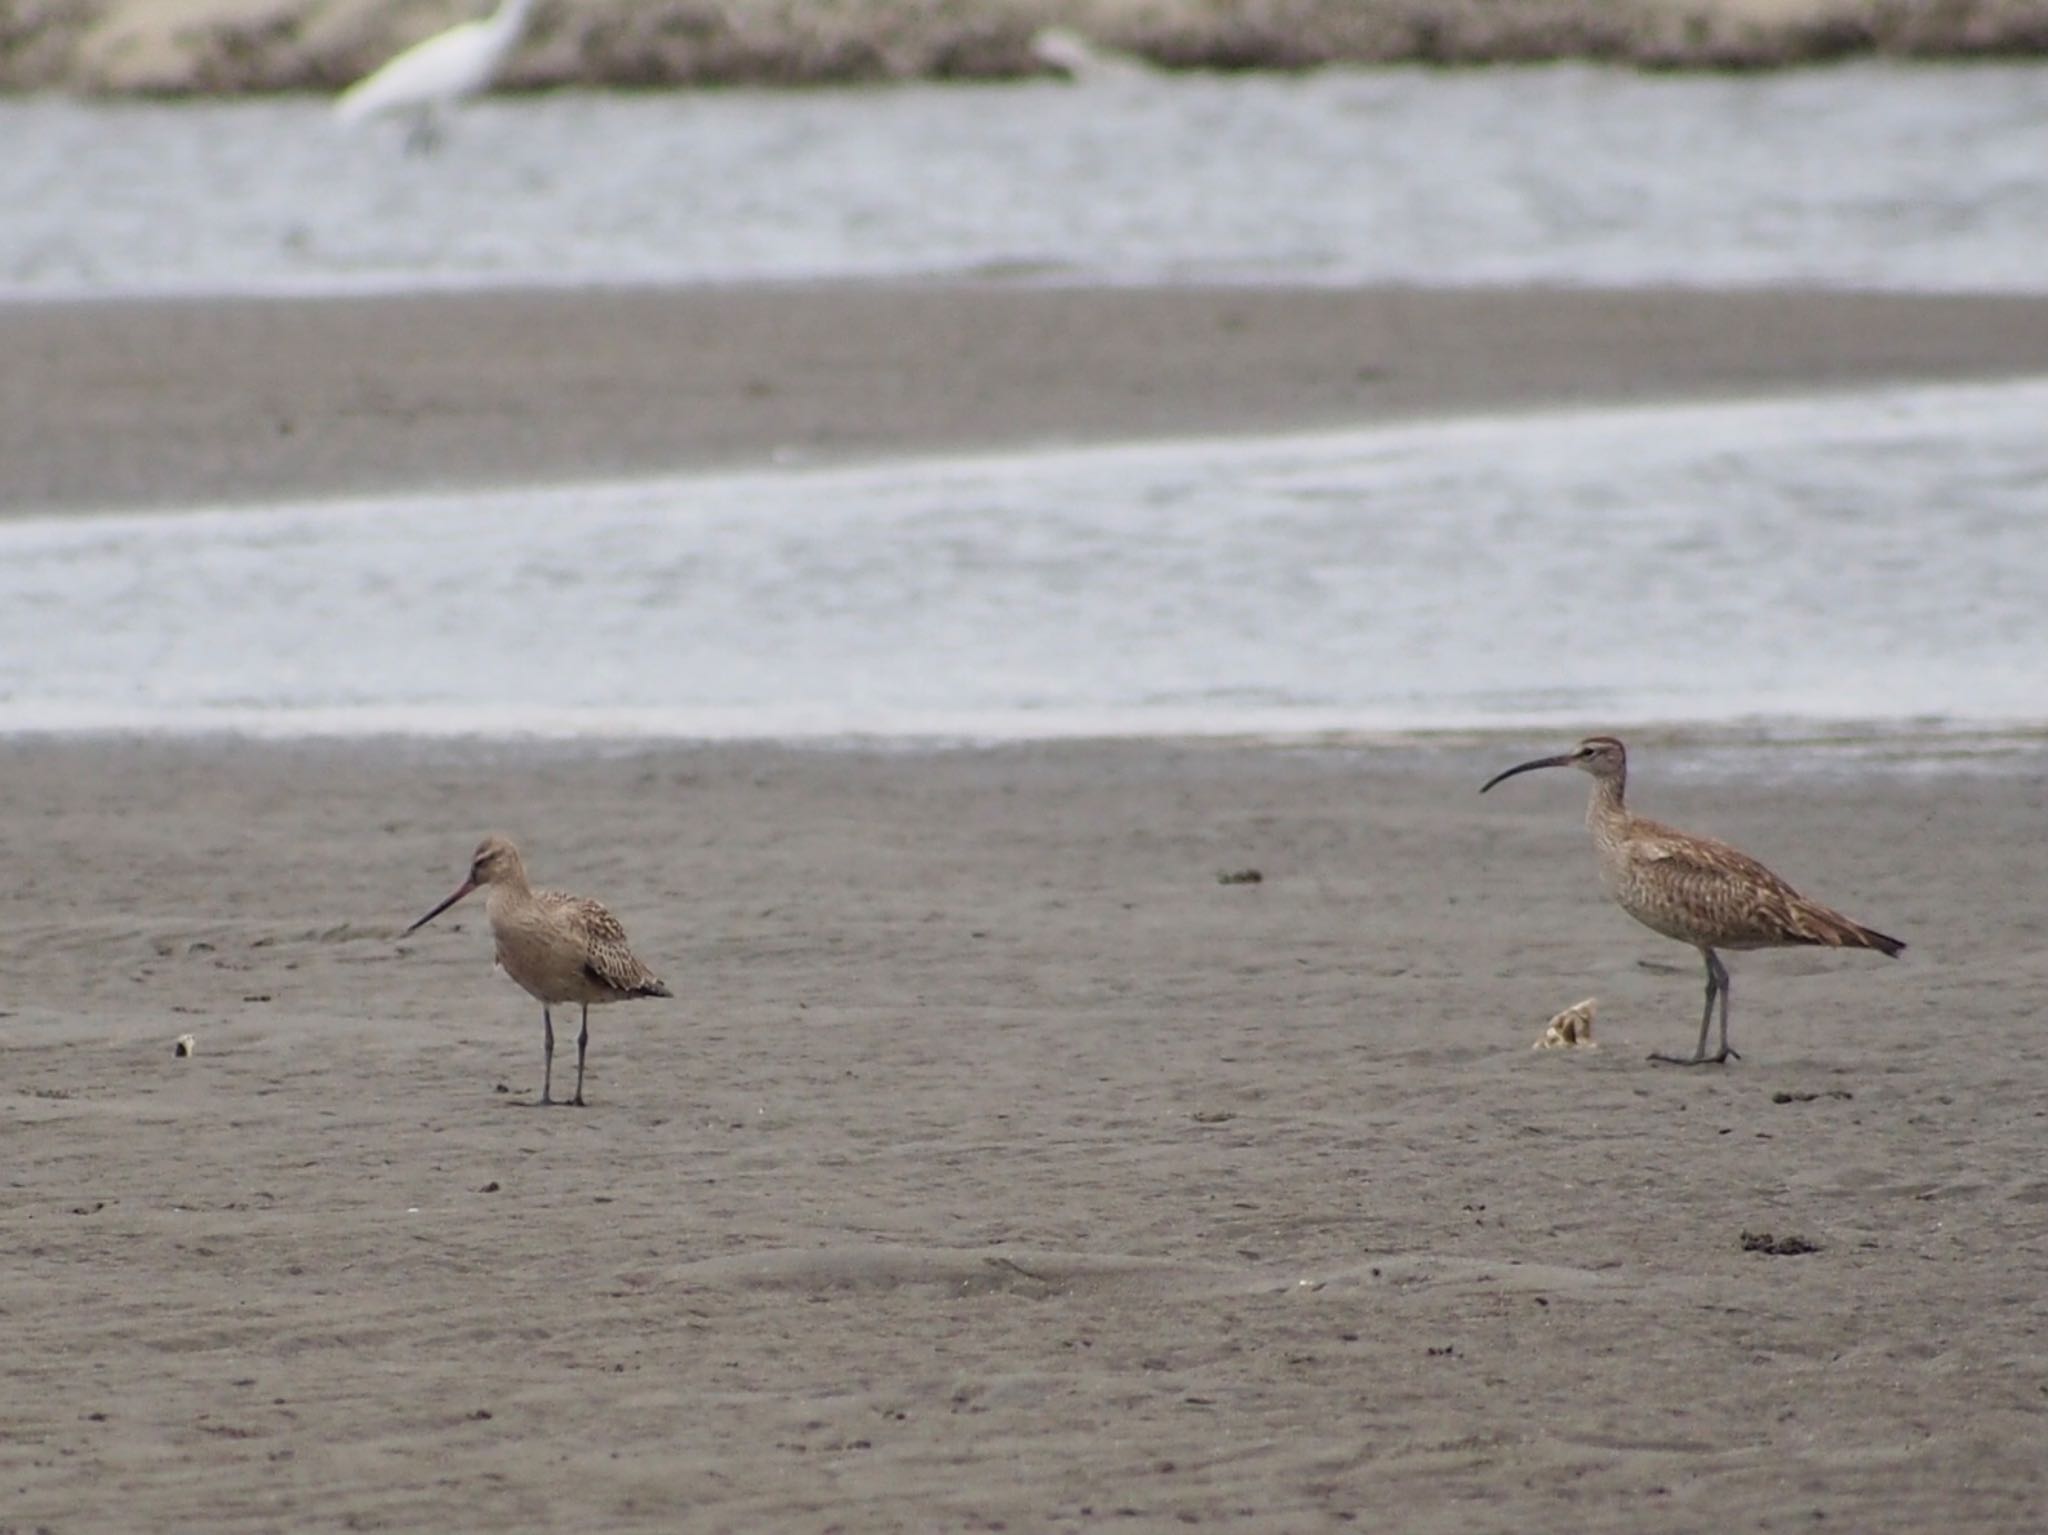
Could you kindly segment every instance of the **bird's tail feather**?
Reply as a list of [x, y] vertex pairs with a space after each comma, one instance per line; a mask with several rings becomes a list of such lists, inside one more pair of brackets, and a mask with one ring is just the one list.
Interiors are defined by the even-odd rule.
[[1796, 913], [1798, 941], [1819, 946], [1871, 949], [1895, 958], [1907, 947], [1904, 942], [1858, 923], [1824, 907], [1811, 903], [1802, 903], [1804, 908]]

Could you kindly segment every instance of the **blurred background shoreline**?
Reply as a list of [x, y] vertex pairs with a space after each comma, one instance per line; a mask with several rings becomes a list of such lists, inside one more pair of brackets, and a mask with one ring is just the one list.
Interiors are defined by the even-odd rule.
[[[1099, 46], [1166, 69], [1307, 69], [1334, 64], [1477, 65], [1577, 60], [1660, 69], [1757, 69], [1874, 56], [1908, 59], [2023, 58], [2048, 54], [2048, 0], [1968, 0], [1920, 5], [1878, 0], [1409, 0], [991, 0], [967, 6], [888, 0], [854, 6], [807, 0], [545, 0], [500, 85], [511, 90], [728, 85], [803, 85], [925, 79], [999, 79], [1051, 72], [1031, 44], [1046, 27], [1066, 28]], [[0, 8], [0, 90], [184, 96], [334, 91], [417, 39], [478, 13], [458, 0], [56, 0]]]

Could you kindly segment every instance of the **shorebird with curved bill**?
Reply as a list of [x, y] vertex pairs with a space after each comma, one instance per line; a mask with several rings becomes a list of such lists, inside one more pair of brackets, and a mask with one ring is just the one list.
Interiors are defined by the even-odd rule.
[[554, 1046], [551, 1006], [575, 1003], [582, 1006], [574, 1106], [582, 1106], [589, 1006], [648, 997], [671, 997], [671, 991], [632, 953], [622, 926], [605, 907], [593, 900], [530, 886], [518, 848], [505, 837], [488, 836], [475, 851], [467, 877], [451, 895], [404, 931], [410, 935], [480, 887], [488, 887], [486, 908], [499, 964], [522, 989], [544, 1004], [544, 1082], [539, 1104], [551, 1104], [551, 1075]]
[[[1695, 1053], [1690, 1057], [1654, 1053], [1650, 1059], [1685, 1066], [1741, 1058], [1729, 1042], [1729, 975], [1716, 951], [1805, 945], [1873, 949], [1895, 958], [1906, 946], [1800, 894], [1760, 862], [1722, 842], [1686, 833], [1630, 812], [1624, 802], [1627, 765], [1625, 745], [1612, 736], [1592, 736], [1568, 753], [1525, 762], [1499, 773], [1482, 786], [1481, 793], [1518, 774], [1544, 768], [1575, 767], [1594, 778], [1587, 818], [1606, 891], [1626, 913], [1654, 931], [1698, 948], [1706, 965], [1706, 1001]], [[1710, 1057], [1707, 1044], [1717, 996], [1720, 1002], [1720, 1051]]]

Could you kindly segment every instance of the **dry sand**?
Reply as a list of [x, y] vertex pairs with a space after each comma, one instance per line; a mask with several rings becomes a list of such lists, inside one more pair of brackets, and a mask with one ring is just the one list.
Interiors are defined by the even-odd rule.
[[[1160, 744], [943, 752], [16, 743], [0, 747], [10, 878], [0, 896], [6, 1202], [0, 1206], [0, 1524], [10, 1529], [1159, 1530], [2038, 1530], [2048, 1509], [2048, 1057], [2039, 1046], [2048, 949], [2043, 776], [1932, 771], [1714, 778], [1681, 746], [1639, 741], [1636, 796], [1651, 810], [1734, 839], [1912, 946], [1906, 956], [1786, 954], [1735, 957], [1737, 1066], [1696, 1072], [1649, 1066], [1644, 1050], [1690, 1046], [1700, 984], [1690, 952], [1638, 930], [1598, 898], [1575, 778], [1552, 774], [1479, 799], [1484, 775], [1547, 741], [1370, 752]], [[538, 1011], [493, 973], [475, 906], [401, 942], [490, 827], [520, 836], [539, 876], [608, 898], [678, 997], [596, 1014], [588, 1110], [537, 1111]], [[1599, 1053], [1530, 1053], [1545, 1017], [1592, 991], [1603, 998]], [[1745, 1232], [1816, 1244], [1797, 1257], [1744, 1251]]]
[[1348, 427], [1413, 415], [2048, 373], [2048, 300], [2030, 297], [1688, 291], [1101, 289], [939, 284], [500, 293], [395, 298], [0, 304], [0, 509], [165, 505], [631, 475], [793, 457], [809, 460], [1164, 435]]

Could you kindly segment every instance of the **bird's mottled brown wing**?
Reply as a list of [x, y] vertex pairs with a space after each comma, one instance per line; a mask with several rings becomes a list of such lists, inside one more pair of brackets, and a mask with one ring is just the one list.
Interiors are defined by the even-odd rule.
[[1835, 947], [1880, 947], [1868, 941], [1876, 936], [1831, 909], [1805, 897], [1758, 860], [1726, 844], [1639, 818], [1632, 826], [1627, 850], [1640, 878], [1635, 882], [1646, 898], [1671, 906], [1673, 917], [1682, 914], [1696, 941], [1729, 948], [1808, 944]]
[[586, 971], [594, 981], [626, 995], [669, 996], [668, 989], [632, 952], [622, 925], [606, 908], [595, 900], [554, 892], [540, 892], [539, 897], [557, 910], [565, 924], [584, 941]]
[[1762, 888], [1775, 888], [1796, 899], [1797, 892], [1760, 861], [1726, 843], [1685, 832], [1641, 816], [1631, 821], [1629, 843], [1634, 856], [1646, 862], [1672, 864], [1716, 877], [1740, 881]]

